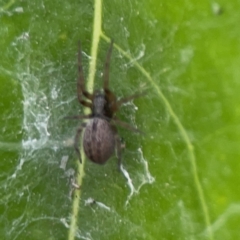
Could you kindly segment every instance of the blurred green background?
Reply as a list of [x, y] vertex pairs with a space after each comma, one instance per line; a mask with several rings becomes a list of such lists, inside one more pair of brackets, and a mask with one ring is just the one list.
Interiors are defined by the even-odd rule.
[[[239, 173], [240, 115], [239, 99], [240, 75], [240, 33], [238, 24], [240, 20], [240, 1], [176, 1], [103, 1], [100, 9], [95, 8], [93, 1], [0, 1], [0, 118], [0, 239], [47, 239], [70, 239], [69, 230], [74, 213], [78, 221], [74, 239], [164, 239], [168, 240], [183, 239], [239, 239], [240, 203]], [[85, 167], [78, 212], [72, 213], [73, 200], [70, 195], [71, 187], [69, 174], [73, 171], [79, 175], [76, 155], [73, 148], [65, 146], [74, 135], [80, 122], [62, 120], [66, 116], [83, 113], [83, 107], [78, 104], [76, 97], [77, 59], [77, 43], [80, 38], [82, 43], [84, 72], [87, 79], [93, 36], [93, 15], [102, 10], [102, 31], [97, 60], [95, 88], [101, 87], [103, 66], [108, 45], [104, 37], [113, 38], [121, 50], [114, 48], [111, 64], [110, 86], [116, 95], [121, 97], [133, 94], [143, 87], [148, 89], [145, 96], [125, 105], [118, 114], [119, 118], [141, 129], [145, 134], [140, 136], [119, 127], [119, 133], [126, 143], [123, 158], [123, 165], [131, 178], [135, 191], [132, 195], [126, 179], [117, 169], [115, 155], [105, 166], [99, 166], [87, 161]], [[66, 169], [60, 169], [62, 157], [68, 158]], [[87, 204], [92, 197], [97, 204]]]

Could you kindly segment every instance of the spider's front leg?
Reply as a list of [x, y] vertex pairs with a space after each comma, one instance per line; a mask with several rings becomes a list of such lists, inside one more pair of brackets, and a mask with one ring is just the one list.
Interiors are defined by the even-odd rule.
[[80, 163], [82, 163], [81, 154], [79, 148], [79, 139], [83, 129], [86, 127], [86, 123], [82, 123], [78, 129], [77, 128], [77, 132], [75, 136], [74, 143], [74, 147], [76, 152], [77, 152], [79, 159]]

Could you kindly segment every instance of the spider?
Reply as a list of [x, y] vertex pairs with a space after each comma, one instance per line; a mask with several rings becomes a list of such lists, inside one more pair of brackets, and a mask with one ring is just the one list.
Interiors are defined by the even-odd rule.
[[74, 141], [74, 147], [78, 155], [80, 162], [82, 162], [79, 146], [79, 138], [84, 128], [85, 130], [83, 136], [83, 145], [84, 151], [88, 159], [97, 164], [104, 164], [112, 155], [115, 149], [118, 161], [118, 166], [121, 167], [121, 139], [118, 134], [116, 124], [136, 132], [140, 132], [139, 130], [120, 120], [115, 116], [115, 114], [123, 104], [143, 94], [139, 93], [118, 100], [111, 90], [109, 88], [109, 70], [110, 62], [113, 46], [113, 41], [112, 39], [106, 57], [103, 75], [103, 91], [96, 90], [92, 93], [86, 92], [82, 65], [81, 44], [79, 41], [78, 60], [78, 72], [79, 74], [77, 82], [77, 97], [80, 104], [91, 109], [91, 113], [88, 115], [81, 115], [68, 117], [68, 118], [79, 119], [89, 119], [89, 121], [81, 124], [76, 133]]

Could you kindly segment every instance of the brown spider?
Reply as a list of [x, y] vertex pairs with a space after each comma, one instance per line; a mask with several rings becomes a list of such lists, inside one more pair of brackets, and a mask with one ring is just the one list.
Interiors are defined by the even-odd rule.
[[91, 119], [86, 123], [82, 123], [80, 127], [77, 130], [74, 142], [74, 146], [80, 161], [82, 163], [79, 147], [79, 138], [83, 129], [85, 128], [83, 139], [83, 146], [86, 156], [92, 161], [99, 164], [104, 164], [110, 157], [116, 148], [119, 168], [121, 164], [121, 142], [115, 126], [116, 124], [136, 132], [140, 132], [140, 131], [124, 122], [121, 121], [116, 118], [115, 114], [122, 104], [142, 95], [143, 94], [135, 94], [128, 97], [117, 100], [116, 96], [108, 89], [109, 81], [109, 71], [110, 61], [113, 45], [113, 41], [112, 39], [106, 58], [103, 76], [103, 92], [96, 90], [92, 94], [86, 91], [84, 83], [84, 79], [82, 66], [81, 45], [79, 41], [78, 64], [78, 69], [79, 75], [77, 83], [77, 95], [79, 103], [91, 109], [91, 114], [87, 115], [81, 115], [69, 117], [67, 118], [80, 119]]

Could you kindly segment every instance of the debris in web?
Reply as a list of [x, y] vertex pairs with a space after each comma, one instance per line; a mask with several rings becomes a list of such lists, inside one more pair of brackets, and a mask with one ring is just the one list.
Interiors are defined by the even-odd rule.
[[60, 168], [64, 170], [66, 170], [66, 165], [68, 161], [69, 157], [67, 156], [62, 156], [62, 158], [60, 164]]
[[104, 204], [104, 203], [97, 201], [96, 200], [92, 198], [87, 198], [89, 199], [85, 200], [85, 206], [94, 205], [95, 204], [99, 206], [99, 207], [109, 211], [111, 211], [111, 208]]
[[126, 67], [129, 67], [133, 65], [133, 63], [139, 60], [143, 57], [144, 57], [145, 53], [146, 46], [145, 45], [145, 44], [142, 43], [138, 48], [137, 51], [138, 51], [138, 55], [129, 62], [130, 63], [125, 64]]
[[130, 190], [130, 192], [125, 203], [125, 205], [126, 207], [134, 194], [138, 194], [142, 186], [146, 184], [152, 184], [155, 180], [155, 179], [151, 174], [148, 167], [148, 162], [144, 159], [142, 150], [139, 147], [138, 151], [140, 158], [140, 164], [141, 164], [143, 169], [143, 173], [139, 174], [138, 175], [139, 180], [140, 182], [139, 184], [135, 184], [136, 186], [136, 187], [134, 186], [132, 178], [131, 179], [130, 175], [126, 169], [121, 165], [120, 168], [121, 171], [127, 180], [127, 184]]
[[120, 166], [120, 169], [123, 174], [127, 180], [127, 183], [130, 189], [130, 193], [127, 198], [127, 202], [126, 200], [125, 205], [128, 205], [129, 201], [133, 195], [135, 192], [136, 194], [136, 189], [135, 189], [129, 174], [125, 168], [124, 170], [122, 163]]

